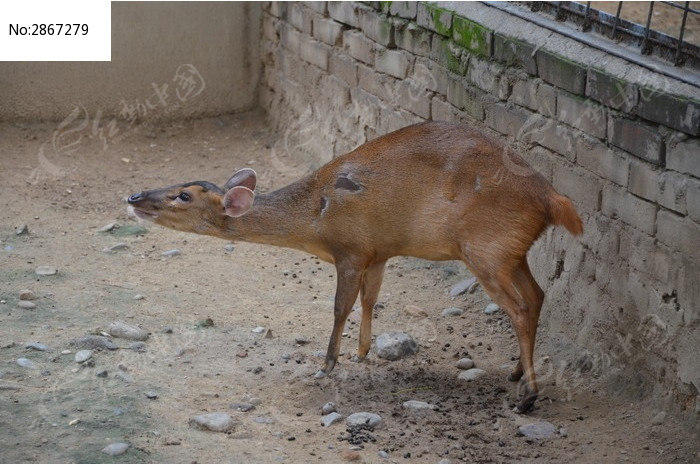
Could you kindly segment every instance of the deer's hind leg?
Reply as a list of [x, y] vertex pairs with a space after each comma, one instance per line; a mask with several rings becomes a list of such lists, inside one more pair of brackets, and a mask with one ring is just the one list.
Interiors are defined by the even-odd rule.
[[386, 261], [371, 264], [363, 274], [360, 290], [360, 296], [362, 307], [362, 313], [359, 337], [359, 344], [357, 354], [357, 360], [363, 360], [369, 351], [371, 344], [371, 328], [374, 304], [376, 304], [379, 292], [381, 287]]

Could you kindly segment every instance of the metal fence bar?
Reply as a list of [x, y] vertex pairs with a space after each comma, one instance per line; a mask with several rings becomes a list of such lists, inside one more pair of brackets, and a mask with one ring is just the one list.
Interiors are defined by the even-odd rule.
[[681, 49], [683, 41], [683, 36], [684, 34], [686, 21], [689, 10], [689, 6], [690, 2], [686, 1], [681, 25], [679, 35], [674, 61], [674, 64], [677, 66], [682, 63], [681, 56]]
[[654, 3], [652, 0], [649, 7], [647, 20], [645, 29], [644, 38], [641, 47], [641, 53], [646, 55], [651, 53], [651, 47], [649, 44], [649, 39], [650, 25], [652, 17]]
[[615, 19], [614, 24], [610, 38], [614, 41], [615, 37], [616, 31], [619, 24], [620, 16], [622, 5], [622, 1], [619, 1], [618, 4]]

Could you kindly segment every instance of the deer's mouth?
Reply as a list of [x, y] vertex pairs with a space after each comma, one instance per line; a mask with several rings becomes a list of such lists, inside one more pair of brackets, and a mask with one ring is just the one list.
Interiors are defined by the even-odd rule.
[[147, 220], [152, 221], [158, 217], [158, 213], [153, 211], [148, 211], [134, 207], [133, 205], [129, 205], [127, 209], [129, 214], [143, 220]]

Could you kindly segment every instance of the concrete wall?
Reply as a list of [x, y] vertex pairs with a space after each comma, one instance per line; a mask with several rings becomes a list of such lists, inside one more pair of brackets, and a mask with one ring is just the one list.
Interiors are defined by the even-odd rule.
[[[551, 355], [557, 368], [564, 359], [568, 375], [596, 376], [622, 392], [639, 397], [654, 395], [660, 407], [674, 405], [695, 419], [700, 408], [697, 396], [700, 385], [700, 172], [700, 105], [696, 88], [663, 77], [482, 4], [429, 4], [410, 2], [314, 2], [292, 3], [271, 2], [264, 7], [262, 54], [264, 68], [259, 97], [273, 124], [283, 131], [286, 150], [319, 165], [379, 135], [424, 120], [460, 120], [480, 128], [518, 149], [558, 190], [573, 199], [586, 224], [583, 237], [575, 240], [560, 229], [548, 231], [532, 250], [530, 260], [547, 297], [541, 320], [539, 356]], [[550, 370], [542, 384], [560, 374]]]
[[257, 87], [259, 68], [258, 48], [260, 3], [204, 2], [112, 2], [112, 62], [0, 62], [0, 120], [63, 120], [80, 104], [93, 118], [100, 111], [105, 117], [174, 118], [235, 112], [251, 109], [257, 105]]

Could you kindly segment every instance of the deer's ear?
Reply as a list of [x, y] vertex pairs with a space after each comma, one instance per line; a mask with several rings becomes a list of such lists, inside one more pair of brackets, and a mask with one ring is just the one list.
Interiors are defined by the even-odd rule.
[[234, 188], [232, 187], [241, 186], [246, 187], [252, 191], [255, 189], [257, 178], [256, 172], [250, 168], [245, 168], [238, 171], [227, 181], [225, 185], [224, 190], [228, 190]]
[[232, 217], [238, 217], [243, 215], [249, 211], [252, 208], [254, 199], [254, 192], [250, 189], [244, 186], [235, 186], [227, 191], [224, 195], [222, 201], [225, 214]]

